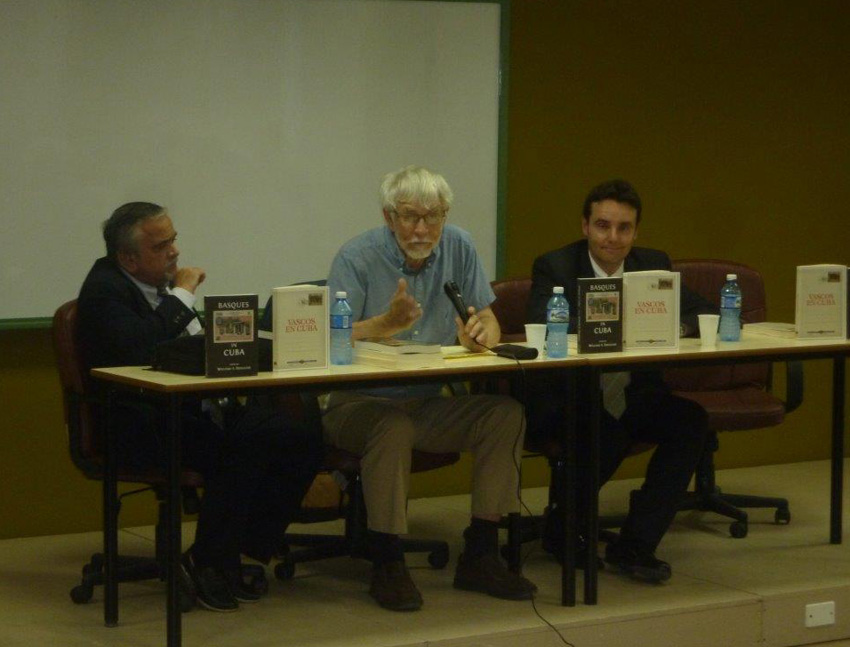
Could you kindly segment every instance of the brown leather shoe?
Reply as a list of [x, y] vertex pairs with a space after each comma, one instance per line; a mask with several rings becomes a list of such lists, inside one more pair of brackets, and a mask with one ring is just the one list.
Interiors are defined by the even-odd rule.
[[372, 579], [369, 593], [378, 603], [383, 608], [395, 611], [413, 611], [418, 610], [422, 607], [423, 601], [422, 597], [411, 577], [406, 564], [402, 561], [394, 561], [378, 565], [373, 567]]
[[468, 557], [463, 552], [459, 557], [454, 580], [454, 588], [485, 593], [494, 597], [510, 600], [529, 600], [537, 591], [537, 587], [527, 579], [520, 575], [509, 570], [496, 554], [488, 554], [478, 557]]

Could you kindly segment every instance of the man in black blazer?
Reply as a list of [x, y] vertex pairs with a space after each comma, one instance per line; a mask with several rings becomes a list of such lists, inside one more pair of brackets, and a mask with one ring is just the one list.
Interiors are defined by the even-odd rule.
[[[638, 579], [661, 581], [668, 579], [672, 572], [669, 564], [655, 557], [655, 550], [672, 521], [698, 461], [707, 433], [707, 415], [699, 405], [671, 394], [658, 370], [625, 373], [602, 383], [603, 390], [608, 389], [601, 431], [600, 484], [607, 482], [625, 457], [634, 442], [649, 442], [657, 445], [649, 464], [643, 486], [631, 503], [628, 516], [616, 543], [607, 546], [605, 560]], [[546, 323], [546, 306], [554, 286], [563, 286], [570, 305], [570, 331], [576, 331], [577, 299], [577, 278], [621, 276], [624, 271], [671, 270], [671, 261], [663, 251], [634, 247], [641, 215], [641, 201], [631, 184], [621, 180], [613, 180], [599, 185], [590, 191], [584, 203], [582, 227], [585, 238], [536, 258], [533, 267], [528, 322]], [[557, 395], [564, 391], [558, 384], [535, 384], [527, 406], [527, 437], [531, 444], [541, 445], [555, 433], [564, 406]], [[697, 314], [717, 312], [712, 305], [682, 285], [680, 308], [682, 337], [698, 331]], [[543, 546], [553, 552], [563, 544], [551, 514]], [[588, 480], [579, 474], [579, 501], [584, 501], [580, 488]], [[581, 458], [584, 448], [579, 443], [579, 471], [585, 463]]]
[[[268, 563], [282, 538], [283, 533], [314, 477], [322, 451], [320, 426], [295, 425], [270, 409], [251, 406], [215, 423], [210, 407], [198, 400], [187, 403], [182, 412], [182, 463], [204, 475], [205, 486], [194, 543], [183, 557], [183, 566], [195, 584], [200, 604], [214, 611], [234, 611], [240, 602], [256, 601], [260, 596], [242, 582], [240, 552]], [[206, 276], [202, 268], [178, 266], [177, 234], [165, 209], [153, 203], [137, 202], [121, 205], [102, 226], [108, 255], [97, 260], [87, 276], [79, 294], [77, 332], [87, 367], [151, 365], [157, 343], [203, 330], [194, 312], [195, 292]], [[139, 396], [127, 396], [111, 417], [111, 430], [120, 467], [144, 470], [164, 464], [163, 412]]]

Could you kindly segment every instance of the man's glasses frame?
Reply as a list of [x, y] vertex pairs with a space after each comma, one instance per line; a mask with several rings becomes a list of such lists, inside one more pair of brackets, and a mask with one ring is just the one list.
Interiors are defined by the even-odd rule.
[[395, 210], [392, 211], [400, 223], [406, 227], [414, 227], [418, 224], [420, 220], [424, 221], [427, 226], [431, 227], [439, 225], [445, 220], [446, 216], [445, 212], [441, 209], [428, 212], [424, 214], [406, 213], [408, 212], [401, 213]]

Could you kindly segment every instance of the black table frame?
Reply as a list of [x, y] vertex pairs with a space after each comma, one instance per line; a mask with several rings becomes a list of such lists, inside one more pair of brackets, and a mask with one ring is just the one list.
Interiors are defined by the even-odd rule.
[[[247, 383], [240, 386], [229, 383], [218, 390], [214, 384], [173, 390], [122, 382], [114, 378], [94, 373], [94, 377], [108, 383], [104, 424], [108, 426], [110, 411], [120, 392], [128, 389], [164, 399], [168, 409], [166, 509], [167, 563], [167, 646], [174, 647], [181, 645], [181, 621], [178, 574], [182, 540], [180, 494], [180, 414], [183, 395], [201, 393], [206, 397], [237, 391], [326, 391], [330, 389], [352, 389], [397, 383], [401, 379], [410, 384], [468, 380], [475, 381], [509, 376], [520, 370], [576, 372], [579, 379], [598, 385], [602, 373], [626, 370], [718, 365], [739, 362], [753, 363], [798, 360], [831, 359], [833, 365], [830, 539], [833, 544], [841, 544], [845, 398], [845, 361], [850, 352], [850, 344], [839, 343], [829, 346], [793, 346], [777, 349], [762, 349], [686, 355], [662, 354], [644, 357], [626, 354], [601, 356], [586, 355], [575, 356], [569, 361], [522, 362], [522, 369], [512, 363], [459, 368], [427, 374], [387, 373], [354, 376], [340, 381], [339, 376], [308, 377], [261, 385]], [[589, 462], [596, 466], [599, 461], [599, 431], [602, 407], [601, 389], [590, 389], [591, 397], [584, 401], [577, 399], [574, 411], [564, 422], [562, 432], [565, 486], [559, 506], [565, 529], [561, 583], [562, 605], [576, 605], [576, 571], [575, 567], [576, 517], [575, 484], [576, 418], [589, 420], [590, 448]], [[104, 521], [105, 585], [104, 617], [106, 626], [116, 626], [118, 619], [116, 566], [117, 548], [117, 509], [112, 505], [117, 495], [117, 471], [110, 434], [104, 433], [105, 468], [103, 485]], [[589, 512], [584, 532], [587, 538], [584, 577], [584, 604], [598, 603], [597, 543], [598, 529], [598, 469], [590, 469], [587, 508]], [[575, 398], [575, 391], [565, 393], [566, 398]]]

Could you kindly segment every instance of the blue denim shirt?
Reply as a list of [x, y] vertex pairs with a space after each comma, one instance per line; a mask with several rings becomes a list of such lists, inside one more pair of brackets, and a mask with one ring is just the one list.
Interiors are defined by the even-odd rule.
[[[457, 283], [467, 305], [472, 305], [478, 310], [488, 307], [495, 297], [469, 234], [456, 226], [447, 224], [443, 229], [439, 243], [420, 269], [413, 271], [405, 267], [405, 257], [392, 232], [386, 225], [367, 231], [344, 244], [333, 260], [328, 280], [330, 295], [342, 289], [347, 292], [355, 322], [385, 313], [397, 288], [398, 278], [405, 278], [408, 284], [408, 293], [421, 305], [423, 316], [409, 328], [396, 334], [398, 339], [412, 339], [449, 345], [455, 344], [457, 340], [454, 309], [443, 288], [445, 281], [453, 280]], [[368, 394], [386, 397], [421, 397], [438, 393], [440, 389], [439, 385], [422, 385], [418, 386], [369, 390]]]

